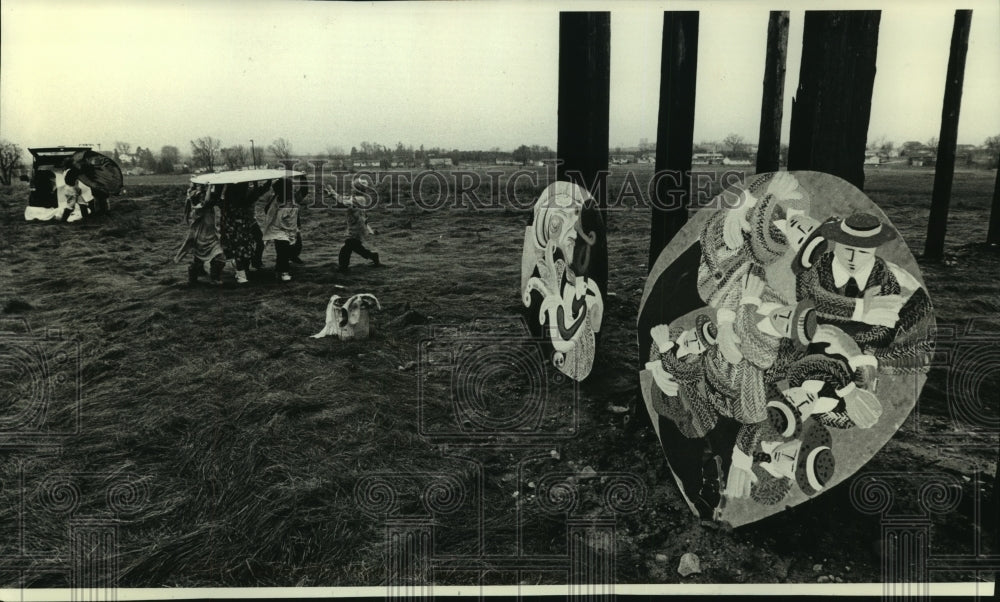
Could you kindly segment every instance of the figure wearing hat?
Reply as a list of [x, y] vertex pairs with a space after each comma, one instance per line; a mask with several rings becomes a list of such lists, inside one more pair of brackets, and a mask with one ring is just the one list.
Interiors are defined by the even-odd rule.
[[656, 386], [643, 393], [649, 396], [650, 403], [657, 412], [673, 421], [684, 436], [691, 438], [703, 438], [717, 423], [717, 415], [706, 399], [705, 390], [703, 358], [707, 350], [715, 347], [717, 332], [709, 315], [701, 314], [696, 317], [696, 326], [685, 330], [661, 324], [651, 329], [652, 342], [648, 362], [644, 365], [651, 375]]
[[729, 497], [739, 498], [748, 496], [753, 477], [748, 460], [759, 438], [760, 428], [767, 419], [767, 387], [777, 374], [783, 374], [787, 366], [803, 355], [816, 332], [817, 324], [813, 305], [809, 300], [792, 305], [782, 304], [779, 297], [759, 278], [750, 275], [747, 280], [737, 316], [735, 331], [741, 341], [740, 346], [743, 358], [738, 364], [727, 366], [717, 361], [706, 360], [706, 377], [710, 399], [721, 414], [731, 417], [742, 423], [733, 451], [726, 492]]
[[764, 407], [766, 400], [765, 373], [779, 371], [797, 357], [803, 354], [815, 330], [815, 319], [811, 302], [787, 305], [776, 291], [762, 279], [752, 274], [747, 276], [734, 322], [734, 332], [739, 339], [740, 361], [734, 364], [729, 362], [719, 353], [709, 361], [706, 371], [710, 380], [717, 390], [735, 392], [735, 398], [730, 394], [717, 399], [723, 413], [747, 424], [759, 422], [764, 419]]
[[356, 253], [369, 260], [376, 266], [381, 266], [379, 254], [364, 247], [367, 235], [376, 233], [368, 224], [366, 212], [363, 208], [368, 201], [366, 195], [375, 193], [371, 190], [371, 181], [366, 175], [360, 174], [352, 180], [352, 195], [342, 199], [332, 187], [326, 187], [325, 192], [347, 209], [347, 238], [339, 253], [338, 262], [340, 272], [349, 272], [350, 259], [352, 254]]
[[[895, 238], [895, 232], [870, 213], [856, 213], [845, 219], [825, 223], [800, 250], [793, 262], [793, 270], [796, 274], [796, 290], [798, 299], [812, 299], [815, 303], [818, 318], [826, 323], [836, 325], [857, 341], [863, 350], [871, 352], [886, 348], [891, 344], [904, 302], [899, 281], [885, 261], [876, 255], [879, 247]], [[833, 250], [825, 251], [831, 244]]]
[[788, 378], [776, 383], [785, 401], [795, 407], [802, 420], [812, 416], [823, 425], [840, 429], [855, 428], [868, 429], [875, 425], [882, 413], [881, 403], [863, 379], [858, 378], [850, 363], [841, 359], [819, 354], [811, 354], [794, 363], [789, 369]]
[[[753, 442], [751, 455], [738, 450], [733, 457], [733, 465], [746, 476], [750, 487], [750, 498], [761, 504], [772, 505], [780, 503], [787, 495], [791, 488], [791, 479], [781, 474], [775, 475], [761, 467], [761, 463], [779, 461], [782, 457], [782, 452], [787, 452], [794, 458], [801, 443], [803, 419], [796, 405], [781, 399], [767, 403], [767, 419], [756, 430], [756, 437]], [[763, 452], [766, 446], [769, 452]]]
[[835, 460], [832, 450], [832, 437], [826, 427], [816, 421], [802, 418], [795, 410], [786, 408], [787, 412], [777, 410], [782, 406], [779, 401], [769, 408], [769, 434], [779, 433], [778, 437], [770, 436], [763, 438], [752, 457], [734, 459], [734, 467], [738, 461], [744, 464], [743, 469], [752, 476], [751, 498], [763, 504], [776, 504], [781, 502], [790, 490], [793, 482], [808, 496], [814, 496], [823, 490], [833, 478], [835, 473]]
[[786, 212], [796, 210], [802, 215], [806, 202], [795, 177], [787, 172], [780, 172], [756, 178], [741, 194], [734, 208], [719, 211], [708, 220], [700, 236], [702, 255], [698, 273], [698, 291], [703, 300], [718, 311], [719, 347], [726, 359], [734, 364], [740, 361], [739, 339], [733, 331], [736, 312], [743, 292], [742, 285], [747, 275], [764, 276], [764, 268], [786, 254], [789, 247], [789, 238], [781, 226], [786, 220]]
[[649, 358], [640, 378], [644, 399], [659, 416], [656, 420], [664, 449], [669, 458], [677, 458], [677, 463], [672, 468], [690, 505], [704, 520], [716, 517], [721, 499], [722, 460], [708, 447], [705, 437], [717, 424], [718, 414], [706, 401], [703, 363], [706, 356], [715, 353], [717, 332], [713, 321], [708, 314], [698, 314], [693, 328], [683, 329], [678, 326], [657, 325], [650, 330], [652, 341]]

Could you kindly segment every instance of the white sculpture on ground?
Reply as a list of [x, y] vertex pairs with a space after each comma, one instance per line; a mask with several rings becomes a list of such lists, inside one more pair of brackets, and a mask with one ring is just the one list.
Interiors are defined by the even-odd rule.
[[310, 338], [321, 338], [329, 336], [336, 336], [342, 340], [358, 338], [362, 339], [370, 337], [370, 314], [373, 308], [381, 309], [380, 303], [374, 295], [366, 293], [360, 293], [343, 300], [339, 295], [333, 295], [330, 299], [326, 312], [326, 323], [322, 330]]

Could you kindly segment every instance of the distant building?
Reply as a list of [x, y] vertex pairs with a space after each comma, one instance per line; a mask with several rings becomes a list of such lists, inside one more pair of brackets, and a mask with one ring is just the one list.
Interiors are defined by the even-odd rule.
[[996, 166], [997, 159], [997, 155], [995, 152], [991, 152], [990, 149], [984, 147], [982, 148], [977, 148], [969, 153], [968, 163], [975, 165], [988, 166], [986, 167]]
[[964, 164], [968, 165], [973, 163], [973, 156], [976, 150], [976, 146], [969, 144], [957, 144], [955, 155], [957, 164]]
[[908, 157], [908, 164], [915, 167], [934, 166], [936, 162], [936, 154], [929, 150], [918, 150], [910, 153]]
[[703, 153], [692, 153], [692, 165], [702, 165], [723, 164], [725, 160], [723, 153], [713, 152], [707, 152]]
[[451, 157], [432, 157], [427, 160], [427, 165], [431, 167], [448, 166], [452, 166], [453, 164]]

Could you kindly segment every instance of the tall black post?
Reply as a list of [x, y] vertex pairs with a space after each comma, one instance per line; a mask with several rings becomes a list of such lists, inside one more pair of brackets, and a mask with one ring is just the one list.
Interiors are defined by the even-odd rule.
[[664, 13], [658, 122], [655, 168], [656, 172], [652, 214], [648, 269], [652, 268], [662, 250], [687, 221], [687, 214], [690, 203], [691, 177], [697, 62], [699, 15], [698, 11], [669, 11]]
[[771, 11], [769, 18], [765, 65], [756, 168], [757, 173], [778, 171], [780, 162], [780, 139], [783, 115], [783, 97], [785, 80], [789, 19], [789, 11]]
[[799, 83], [792, 107], [789, 146], [788, 169], [821, 171], [843, 178], [860, 189], [864, 187], [864, 162], [875, 72], [880, 11], [805, 11], [803, 44]]
[[557, 179], [573, 182], [591, 191], [606, 223], [607, 219], [606, 177], [609, 155], [610, 57], [610, 12], [560, 12], [557, 157], [561, 161], [557, 170]]
[[991, 214], [987, 238], [987, 243], [992, 246], [996, 247], [1000, 247], [1000, 157], [998, 157], [998, 166], [992, 202]]
[[947, 72], [937, 155], [935, 163], [935, 177], [924, 254], [924, 259], [930, 261], [940, 261], [943, 257], [949, 207], [953, 180], [960, 107], [972, 14], [972, 10], [956, 10], [955, 14]]

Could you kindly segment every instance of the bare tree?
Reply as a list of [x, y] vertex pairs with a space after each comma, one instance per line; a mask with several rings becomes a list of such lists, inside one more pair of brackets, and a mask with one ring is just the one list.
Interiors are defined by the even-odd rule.
[[172, 164], [180, 162], [180, 152], [177, 146], [166, 145], [161, 148], [160, 156], [162, 161]]
[[996, 153], [1000, 152], [1000, 134], [986, 138], [983, 145], [990, 153], [995, 155]]
[[345, 154], [343, 147], [337, 146], [327, 146], [326, 151], [328, 158], [333, 159], [339, 158], [344, 156]]
[[268, 148], [269, 151], [277, 160], [290, 159], [292, 155], [292, 148], [290, 143], [284, 138], [277, 138]]
[[158, 173], [173, 173], [175, 168], [174, 166], [180, 164], [180, 152], [177, 146], [166, 145], [161, 147], [160, 158], [157, 164], [156, 169]]
[[734, 154], [742, 151], [746, 140], [741, 136], [732, 132], [725, 138], [723, 142]]
[[216, 162], [218, 158], [221, 145], [221, 141], [210, 136], [206, 136], [190, 142], [192, 149], [192, 157], [195, 164], [213, 170]]
[[513, 160], [518, 162], [522, 165], [526, 164], [530, 156], [530, 148], [526, 145], [521, 144], [518, 148], [513, 151], [511, 156]]
[[23, 151], [17, 144], [4, 140], [0, 140], [0, 184], [5, 185], [10, 185], [14, 171], [23, 167], [22, 158]]
[[932, 137], [927, 141], [926, 146], [931, 149], [937, 150], [938, 145], [939, 141], [938, 137]]
[[131, 155], [131, 144], [126, 142], [116, 141], [115, 144], [114, 151], [119, 155]]
[[223, 158], [230, 168], [235, 169], [241, 168], [247, 165], [249, 158], [249, 153], [247, 148], [241, 144], [222, 149], [221, 153]]

